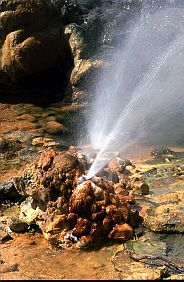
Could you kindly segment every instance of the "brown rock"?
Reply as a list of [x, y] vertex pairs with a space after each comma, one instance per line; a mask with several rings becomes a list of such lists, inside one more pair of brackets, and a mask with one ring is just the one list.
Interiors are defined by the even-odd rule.
[[66, 82], [66, 74], [72, 65], [69, 46], [64, 35], [64, 29], [60, 15], [51, 1], [45, 0], [5, 0], [0, 2], [0, 40], [2, 48], [0, 54], [0, 77], [2, 77], [1, 83], [7, 84], [8, 86], [31, 75], [37, 76], [39, 73], [52, 74], [52, 70], [58, 68], [58, 63], [61, 74], [61, 79]]
[[125, 196], [119, 195], [119, 197], [120, 203], [125, 204], [126, 203], [135, 204], [135, 199], [133, 195], [129, 195]]
[[126, 206], [118, 207], [115, 205], [111, 205], [106, 207], [106, 212], [110, 217], [111, 215], [111, 217], [115, 224], [117, 223], [128, 222], [129, 217], [130, 213], [130, 211]]
[[0, 23], [1, 37], [3, 34], [4, 38], [8, 33], [17, 30], [21, 28], [26, 29], [30, 32], [36, 30], [40, 30], [44, 28], [49, 24], [51, 19], [53, 19], [56, 15], [56, 11], [53, 6], [49, 1], [41, 0], [18, 0], [14, 1], [10, 0], [5, 0], [0, 2]]
[[113, 222], [111, 217], [110, 216], [106, 216], [103, 220], [103, 226], [106, 232], [109, 232], [113, 227]]
[[15, 81], [24, 76], [27, 75], [42, 71], [42, 70], [51, 68], [56, 65], [58, 61], [63, 55], [64, 45], [64, 41], [61, 29], [51, 27], [53, 28], [47, 28], [47, 30], [42, 31], [33, 33], [28, 35], [24, 30], [19, 30], [9, 33], [6, 37], [2, 50], [2, 70], [9, 75], [12, 81]]
[[61, 132], [65, 132], [67, 131], [66, 127], [62, 124], [58, 122], [54, 121], [48, 121], [47, 124], [46, 128], [47, 132], [51, 134], [55, 134]]
[[182, 192], [178, 192], [178, 191], [175, 193], [170, 193], [162, 195], [159, 195], [151, 198], [152, 201], [157, 203], [156, 207], [151, 207], [151, 206], [147, 209], [146, 214], [144, 218], [144, 225], [150, 229], [157, 232], [168, 232], [183, 233], [184, 231], [184, 216], [183, 212], [184, 200], [184, 193]]
[[77, 86], [80, 86], [81, 87], [87, 84], [92, 78], [96, 77], [98, 73], [102, 68], [106, 66], [106, 63], [102, 61], [98, 60], [94, 60], [94, 61], [89, 59], [89, 60], [84, 59], [82, 60], [80, 59], [79, 61], [78, 59], [71, 73], [70, 81], [71, 85], [79, 87]]
[[24, 114], [17, 116], [17, 120], [25, 120], [31, 122], [35, 122], [36, 120], [37, 119], [33, 116], [29, 114]]
[[30, 196], [39, 201], [41, 201], [46, 204], [50, 201], [56, 201], [59, 196], [63, 196], [69, 198], [71, 194], [71, 190], [76, 186], [76, 182], [77, 176], [80, 176], [84, 171], [81, 163], [74, 156], [55, 151], [52, 149], [46, 149], [38, 156], [32, 164], [27, 166], [24, 171], [23, 175], [14, 178], [14, 183], [17, 190], [23, 195]]
[[149, 188], [148, 183], [147, 185], [144, 181], [138, 180], [139, 181], [135, 181], [132, 185], [133, 193], [135, 194], [144, 195], [148, 195], [149, 193]]
[[116, 224], [113, 229], [110, 233], [108, 237], [111, 239], [121, 240], [123, 241], [127, 240], [132, 239], [133, 235], [133, 230], [131, 226], [126, 223], [122, 224]]
[[123, 161], [118, 157], [117, 157], [113, 158], [113, 159], [109, 161], [108, 166], [109, 169], [116, 172], [124, 172], [124, 171], [126, 167], [126, 166], [121, 165], [123, 164]]
[[72, 233], [75, 237], [76, 236], [80, 237], [89, 233], [90, 225], [90, 223], [88, 219], [83, 218], [79, 217], [75, 226], [73, 230], [72, 229]]
[[91, 236], [82, 236], [78, 242], [77, 241], [76, 248], [81, 248], [81, 249], [89, 247], [92, 242], [92, 240]]
[[91, 214], [91, 208], [94, 198], [94, 193], [90, 182], [86, 182], [84, 186], [84, 184], [77, 186], [70, 198], [70, 212], [74, 212], [84, 216], [85, 217]]
[[126, 188], [126, 184], [124, 183], [120, 184], [122, 183], [118, 183], [114, 185], [115, 191], [115, 193], [122, 196], [126, 196], [129, 195], [129, 192]]

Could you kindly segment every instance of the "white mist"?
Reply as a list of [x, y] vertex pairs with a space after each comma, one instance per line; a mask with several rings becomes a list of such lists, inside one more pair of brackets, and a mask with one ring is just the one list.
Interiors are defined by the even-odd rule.
[[98, 154], [88, 173], [88, 179], [94, 175], [105, 165], [108, 160], [102, 161], [104, 153], [115, 150], [126, 152], [127, 147], [132, 147], [136, 144], [150, 142], [156, 145], [162, 143], [175, 142], [184, 136], [184, 115], [183, 111], [184, 101], [184, 9], [170, 6], [157, 9], [152, 12], [143, 13], [138, 19], [136, 18], [130, 29], [130, 35], [126, 38], [126, 42], [120, 42], [118, 46], [108, 59], [111, 60], [111, 66], [106, 73], [102, 73], [95, 88], [95, 100], [91, 109], [88, 127], [90, 140], [92, 147], [99, 150]]

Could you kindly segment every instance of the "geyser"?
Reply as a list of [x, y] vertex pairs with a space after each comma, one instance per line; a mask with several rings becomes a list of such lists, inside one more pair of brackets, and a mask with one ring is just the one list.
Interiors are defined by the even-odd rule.
[[127, 148], [133, 148], [135, 144], [139, 143], [156, 145], [163, 144], [172, 145], [181, 140], [184, 132], [184, 115], [183, 111], [184, 97], [183, 93], [184, 89], [184, 8], [173, 5], [154, 8], [152, 5], [151, 9], [143, 9], [141, 14], [132, 21], [128, 26], [126, 39], [118, 44], [117, 46], [107, 59], [111, 62], [111, 67], [107, 70], [100, 74], [99, 80], [96, 85], [94, 91], [95, 95], [88, 122], [89, 137], [92, 147], [99, 150], [98, 154], [87, 175], [88, 179], [97, 173], [109, 160], [108, 158], [103, 160], [103, 154], [109, 151], [117, 151], [126, 152]]

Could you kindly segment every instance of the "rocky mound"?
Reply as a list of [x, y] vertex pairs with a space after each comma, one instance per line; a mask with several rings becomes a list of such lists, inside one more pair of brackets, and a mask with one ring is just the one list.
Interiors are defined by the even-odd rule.
[[22, 175], [14, 178], [14, 184], [18, 192], [27, 197], [26, 201], [22, 202], [20, 219], [29, 224], [34, 223], [38, 224], [47, 240], [53, 245], [61, 247], [65, 247], [75, 244], [79, 247], [85, 247], [92, 243], [102, 242], [106, 239], [112, 239], [124, 241], [133, 237], [134, 229], [141, 221], [138, 211], [134, 209], [133, 205], [135, 202], [133, 196], [129, 194], [125, 184], [111, 182], [99, 177], [95, 177], [90, 180], [86, 180], [81, 183], [81, 177], [85, 172], [84, 166], [79, 158], [70, 152], [66, 153], [57, 152], [51, 149], [47, 149], [40, 154], [33, 163], [26, 168]]

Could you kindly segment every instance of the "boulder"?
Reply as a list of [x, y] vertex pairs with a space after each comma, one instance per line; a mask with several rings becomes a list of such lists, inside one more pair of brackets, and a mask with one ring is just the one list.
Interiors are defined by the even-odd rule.
[[79, 92], [79, 95], [76, 96], [80, 100], [84, 100], [87, 98], [85, 93], [80, 94], [81, 89], [84, 92], [87, 88], [89, 91], [89, 86], [93, 84], [93, 83], [97, 77], [98, 73], [109, 66], [109, 63], [103, 59], [97, 58], [92, 58], [89, 51], [91, 47], [86, 37], [86, 34], [83, 28], [81, 28], [78, 24], [73, 23], [66, 26], [64, 31], [66, 36], [67, 36], [68, 40], [71, 50], [74, 62], [74, 66], [70, 74], [69, 80], [74, 92]]
[[12, 181], [7, 181], [1, 184], [0, 185], [0, 203], [5, 200], [10, 200], [14, 202], [17, 202], [22, 200], [23, 199], [21, 195], [19, 194], [14, 185]]
[[30, 32], [43, 29], [50, 24], [50, 23], [57, 15], [57, 11], [50, 1], [46, 0], [18, 0], [14, 1], [10, 0], [5, 0], [0, 2], [0, 23], [1, 37], [5, 40], [6, 35], [11, 32], [20, 29], [20, 28], [25, 29]]
[[19, 0], [15, 1], [11, 0], [0, 1], [0, 41], [1, 45], [0, 58], [0, 77], [2, 77], [1, 83], [8, 84], [14, 84], [32, 75], [43, 73], [46, 77], [46, 71], [50, 72], [53, 69], [58, 68], [61, 73], [60, 80], [66, 81], [66, 75], [72, 63], [70, 54], [70, 50], [65, 37], [61, 16], [53, 3], [47, 0]]
[[33, 74], [37, 72], [54, 67], [58, 62], [61, 58], [62, 52], [64, 55], [63, 35], [60, 29], [56, 28], [48, 28], [43, 31], [35, 32], [29, 35], [23, 30], [19, 30], [12, 32], [7, 35], [2, 48], [2, 57], [1, 62], [2, 70], [10, 77], [12, 81], [16, 81], [23, 77], [27, 75]]
[[60, 152], [55, 151], [52, 149], [46, 149], [38, 156], [32, 164], [27, 166], [24, 171], [23, 175], [14, 177], [13, 181], [16, 188], [19, 193], [26, 196], [31, 196], [35, 200], [46, 206], [49, 200], [56, 200], [60, 196], [68, 197], [72, 193], [72, 189], [76, 184], [76, 176], [81, 175], [84, 171], [81, 163], [73, 156], [69, 154], [64, 154]]

